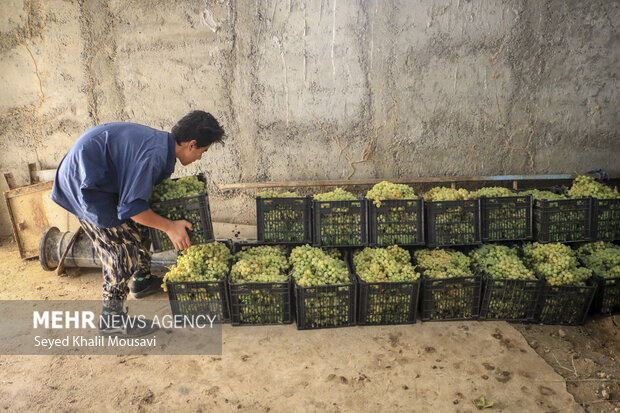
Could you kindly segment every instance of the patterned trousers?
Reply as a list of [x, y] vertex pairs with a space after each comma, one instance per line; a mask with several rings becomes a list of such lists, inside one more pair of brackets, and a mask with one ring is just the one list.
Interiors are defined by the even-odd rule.
[[109, 228], [99, 228], [79, 218], [80, 224], [89, 238], [93, 241], [94, 247], [102, 263], [103, 283], [103, 303], [116, 306], [127, 298], [129, 291], [128, 283], [131, 277], [134, 282], [138, 281], [147, 280], [151, 277], [151, 258], [150, 245], [151, 241], [148, 227], [138, 224], [132, 220], [127, 220], [118, 226]]

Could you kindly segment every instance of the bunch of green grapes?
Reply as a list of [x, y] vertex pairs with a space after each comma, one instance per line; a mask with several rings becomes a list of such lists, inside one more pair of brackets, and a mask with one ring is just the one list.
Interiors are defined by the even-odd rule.
[[373, 200], [373, 202], [377, 207], [381, 206], [381, 201], [386, 200], [411, 199], [417, 198], [414, 190], [410, 186], [402, 184], [396, 184], [385, 181], [383, 181], [375, 185], [374, 185], [372, 189], [367, 192], [366, 199]]
[[495, 279], [522, 280], [535, 280], [536, 278], [531, 270], [527, 268], [519, 258], [516, 249], [505, 246], [488, 244], [480, 247], [470, 253], [474, 267], [480, 271], [484, 272]]
[[604, 278], [615, 278], [620, 276], [620, 246], [607, 242], [600, 241], [598, 242], [588, 243], [581, 246], [577, 249], [577, 254], [579, 258], [586, 267], [592, 270], [594, 274]]
[[560, 243], [542, 244], [534, 242], [523, 245], [524, 260], [527, 266], [536, 273], [544, 277], [548, 284], [555, 286], [585, 286], [586, 281], [592, 276], [592, 271], [584, 267], [580, 267], [575, 252], [568, 246]]
[[536, 200], [549, 200], [547, 201], [569, 199], [564, 195], [555, 193], [550, 191], [534, 189], [530, 189], [532, 190], [528, 190], [520, 192], [521, 195], [531, 195]]
[[592, 197], [601, 199], [620, 198], [620, 194], [616, 188], [612, 188], [596, 181], [593, 177], [585, 175], [581, 175], [576, 177], [571, 187], [568, 192], [569, 197], [574, 198]]
[[235, 262], [231, 269], [231, 281], [234, 283], [259, 283], [284, 282], [288, 279], [287, 272], [289, 265], [285, 253], [285, 249], [280, 246], [258, 246], [238, 253], [233, 257]]
[[341, 188], [337, 188], [330, 192], [318, 194], [314, 195], [314, 200], [319, 201], [338, 201], [357, 200], [357, 198], [351, 193]]
[[153, 190], [150, 202], [153, 203], [170, 200], [191, 196], [195, 196], [201, 194], [205, 189], [205, 183], [199, 180], [197, 176], [188, 176], [190, 177], [185, 177], [174, 180], [167, 178], [153, 188]]
[[165, 274], [162, 288], [167, 292], [166, 282], [186, 282], [215, 281], [222, 280], [228, 272], [229, 268], [229, 263], [232, 258], [232, 254], [225, 244], [217, 242], [200, 245], [193, 245], [181, 253], [177, 260], [176, 264], [171, 266], [168, 272]]
[[484, 187], [470, 193], [471, 200], [472, 199], [483, 197], [510, 197], [515, 196], [514, 192], [508, 188], [502, 187]]
[[279, 192], [272, 190], [268, 191], [264, 191], [257, 194], [257, 197], [264, 198], [288, 198], [299, 197], [301, 196], [294, 192]]
[[458, 189], [449, 188], [445, 187], [434, 187], [423, 195], [423, 198], [428, 201], [446, 201], [465, 200], [472, 199], [468, 191], [462, 188]]
[[[160, 215], [172, 220], [178, 220], [183, 219], [189, 221], [192, 225], [192, 231], [189, 231], [190, 240], [192, 244], [201, 244], [207, 241], [205, 237], [200, 211], [200, 201], [196, 198], [187, 200], [183, 205], [172, 206], [158, 205], [159, 202], [189, 197], [194, 197], [202, 194], [205, 190], [205, 183], [201, 181], [195, 176], [180, 178], [176, 180], [166, 179], [154, 187], [150, 203], [153, 210]], [[158, 231], [162, 251], [174, 248], [173, 244], [164, 231]]]
[[295, 247], [291, 252], [289, 259], [292, 266], [292, 275], [298, 285], [308, 287], [341, 284], [346, 284], [350, 282], [349, 277], [349, 272], [345, 262], [320, 248], [312, 247], [308, 245]]
[[361, 279], [369, 283], [384, 282], [411, 282], [417, 280], [420, 275], [415, 270], [415, 266], [411, 265], [409, 252], [395, 245], [387, 248], [374, 248], [368, 247], [355, 253], [353, 260], [355, 271]]
[[439, 279], [470, 276], [474, 275], [471, 270], [471, 259], [461, 252], [448, 249], [420, 249], [415, 252], [414, 256], [425, 277], [432, 279]]

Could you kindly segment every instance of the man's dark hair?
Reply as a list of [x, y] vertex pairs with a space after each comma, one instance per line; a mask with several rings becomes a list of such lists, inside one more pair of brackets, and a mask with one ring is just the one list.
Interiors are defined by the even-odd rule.
[[177, 122], [177, 124], [172, 128], [171, 133], [178, 144], [196, 139], [196, 145], [198, 148], [205, 147], [217, 142], [223, 143], [223, 139], [225, 132], [218, 122], [210, 113], [198, 110], [196, 110], [187, 114]]

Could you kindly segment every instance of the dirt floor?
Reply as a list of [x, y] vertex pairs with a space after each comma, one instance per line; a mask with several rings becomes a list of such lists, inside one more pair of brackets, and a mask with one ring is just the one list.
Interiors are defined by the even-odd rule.
[[[381, 327], [357, 327], [308, 331], [297, 331], [294, 326], [244, 327], [223, 326], [223, 354], [216, 356], [0, 356], [0, 408], [9, 411], [119, 411], [168, 411], [180, 409], [191, 412], [226, 411], [276, 412], [285, 411], [349, 411], [476, 412], [472, 400], [482, 395], [495, 404], [487, 411], [518, 412], [620, 412], [620, 331], [618, 318], [608, 317], [589, 321], [585, 326], [567, 327], [481, 322], [419, 323], [414, 325]], [[0, 299], [99, 299], [101, 276], [98, 270], [72, 271], [70, 276], [60, 278], [41, 269], [37, 260], [20, 260], [15, 242], [6, 241], [0, 245], [0, 286]]]

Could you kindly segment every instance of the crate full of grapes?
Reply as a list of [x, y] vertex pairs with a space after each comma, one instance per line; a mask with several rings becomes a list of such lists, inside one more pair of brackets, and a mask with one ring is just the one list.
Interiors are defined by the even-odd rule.
[[480, 210], [480, 199], [472, 199], [468, 191], [464, 189], [458, 189], [443, 187], [436, 187], [424, 194], [425, 219], [427, 228], [427, 247], [475, 245], [481, 243]]
[[314, 246], [337, 247], [344, 247], [363, 246], [367, 245], [367, 226], [366, 217], [367, 205], [366, 200], [359, 200], [351, 193], [338, 188], [332, 192], [315, 195], [313, 202], [313, 241]]
[[[150, 203], [152, 210], [163, 217], [173, 220], [185, 219], [192, 224], [192, 231], [187, 230], [192, 245], [203, 244], [214, 241], [214, 237], [208, 197], [204, 177], [201, 173], [200, 175], [175, 179], [167, 179], [154, 187]], [[150, 232], [154, 251], [157, 252], [172, 249], [175, 247], [166, 234], [162, 231], [150, 228]]]
[[534, 200], [534, 219], [535, 237], [536, 241], [543, 243], [564, 242], [576, 242], [587, 241], [591, 239], [591, 206], [592, 202], [591, 198], [583, 198], [579, 199]]
[[593, 300], [596, 289], [596, 285], [591, 282], [592, 270], [581, 265], [577, 257], [577, 253], [567, 245], [559, 243], [543, 244], [536, 242], [523, 245], [523, 257], [526, 264], [543, 282], [536, 310], [535, 321], [545, 324], [578, 325], [584, 322]]
[[527, 268], [519, 256], [516, 248], [504, 245], [486, 244], [470, 252], [473, 266], [477, 272], [483, 274], [483, 292], [479, 319], [484, 320], [500, 320], [529, 322], [534, 321], [536, 306], [538, 302], [541, 286], [541, 281], [534, 275], [533, 271]]
[[269, 244], [303, 244], [312, 242], [311, 231], [312, 198], [308, 197], [301, 197], [294, 193], [289, 192], [279, 193], [272, 191], [267, 191], [258, 194], [256, 198], [257, 226], [257, 238], [260, 243]]
[[418, 267], [423, 273], [421, 297], [422, 321], [440, 321], [477, 319], [479, 315], [482, 282], [480, 275], [475, 275], [471, 269], [471, 260], [463, 252], [446, 249], [425, 249], [414, 252]]
[[417, 197], [413, 189], [406, 185], [383, 181], [373, 186], [366, 195], [368, 202], [368, 243], [372, 246], [388, 246], [393, 245], [408, 246], [425, 245], [424, 230], [424, 216], [423, 199]]
[[615, 241], [620, 240], [620, 198], [603, 199], [593, 198], [592, 201], [592, 240], [598, 240]]
[[615, 314], [620, 313], [620, 245], [609, 242], [597, 241], [583, 244], [577, 248], [576, 253], [581, 262], [584, 266], [592, 271], [595, 285], [597, 285], [597, 289], [592, 307], [593, 312], [604, 314]]
[[534, 200], [533, 210], [534, 238], [538, 243], [573, 242], [590, 241], [591, 235], [592, 201], [590, 197], [576, 197], [574, 192], [572, 197], [559, 190], [542, 190], [534, 189], [520, 192], [520, 195], [532, 195]]
[[296, 314], [297, 328], [301, 330], [350, 326], [355, 325], [356, 299], [356, 281], [347, 264], [343, 251], [334, 248], [324, 249], [305, 245], [294, 248], [290, 254], [291, 273], [295, 284]]
[[282, 246], [254, 245], [244, 245], [233, 257], [234, 263], [231, 268], [228, 284], [230, 293], [231, 321], [234, 326], [249, 325], [287, 324], [292, 323], [292, 283], [288, 272], [289, 266], [286, 248]]
[[364, 325], [412, 324], [416, 322], [417, 311], [420, 288], [420, 275], [412, 264], [410, 253], [406, 250], [394, 245], [386, 248], [376, 248], [368, 247], [353, 254], [352, 263], [352, 268], [357, 278], [359, 293], [359, 302], [357, 324]]
[[510, 189], [501, 187], [488, 187], [482, 188], [472, 194], [473, 198], [480, 198], [481, 220], [481, 237], [483, 242], [496, 241], [528, 240], [533, 238], [533, 217], [532, 213], [533, 203], [532, 195], [516, 195]]
[[220, 323], [230, 321], [230, 312], [226, 279], [231, 263], [232, 255], [230, 250], [231, 246], [221, 242], [215, 242], [207, 244], [194, 245], [180, 253], [175, 264], [171, 267], [164, 277], [163, 289], [168, 292], [172, 313], [176, 316], [205, 316]]
[[592, 199], [591, 230], [591, 239], [596, 241], [598, 240], [611, 241], [620, 240], [620, 194], [617, 188], [613, 188], [601, 182], [596, 181], [593, 176], [585, 175], [581, 175], [576, 177], [571, 187], [566, 194], [572, 198], [578, 198], [589, 197]]

